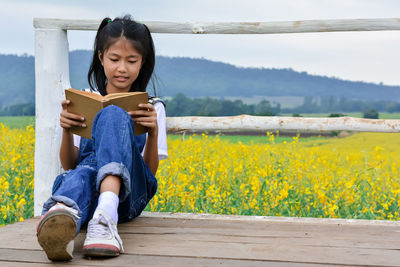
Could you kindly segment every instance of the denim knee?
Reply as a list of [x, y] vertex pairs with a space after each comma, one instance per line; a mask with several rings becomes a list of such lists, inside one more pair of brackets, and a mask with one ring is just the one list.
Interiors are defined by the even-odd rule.
[[[106, 138], [111, 136], [104, 133], [104, 129], [108, 129], [106, 132], [110, 133], [110, 132], [114, 135], [122, 136], [124, 138], [129, 138], [131, 135], [134, 136], [134, 132], [133, 121], [129, 114], [123, 109], [115, 105], [111, 105], [106, 107], [98, 112], [93, 123], [92, 130], [92, 139], [93, 141], [97, 140], [97, 137], [105, 135], [107, 136]], [[124, 143], [127, 140], [123, 140]]]
[[130, 115], [122, 108], [114, 105], [110, 105], [100, 110], [96, 116], [95, 120], [104, 119], [113, 119], [118, 118], [118, 120], [125, 120], [129, 119], [129, 121], [132, 121]]

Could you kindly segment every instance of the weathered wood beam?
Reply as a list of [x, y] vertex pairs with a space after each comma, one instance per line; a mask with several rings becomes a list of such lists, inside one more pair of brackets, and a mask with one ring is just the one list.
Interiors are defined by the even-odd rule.
[[361, 118], [346, 117], [332, 118], [315, 118], [293, 117], [274, 117], [270, 116], [266, 117], [258, 116], [240, 115], [242, 116], [222, 117], [167, 117], [167, 130], [179, 132], [180, 131], [260, 131], [283, 130], [288, 130], [323, 131], [338, 131], [343, 130], [361, 132], [400, 132], [400, 120], [365, 119]]
[[[373, 31], [396, 30], [400, 30], [400, 18], [378, 18], [376, 19], [343, 19], [321, 20], [286, 21], [266, 22], [174, 22], [152, 21], [143, 21], [149, 28], [152, 33], [189, 34], [266, 34], [289, 33], [322, 32], [353, 31]], [[69, 30], [97, 30], [101, 20], [84, 20], [62, 19], [40, 18], [34, 18], [34, 28], [58, 29]]]

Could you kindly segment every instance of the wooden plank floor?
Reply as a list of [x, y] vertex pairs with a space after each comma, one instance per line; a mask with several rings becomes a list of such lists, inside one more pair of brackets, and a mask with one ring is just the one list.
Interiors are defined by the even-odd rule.
[[[118, 257], [109, 259], [85, 259], [81, 253], [85, 232], [80, 233], [75, 241], [74, 260], [56, 265], [101, 266], [257, 266], [263, 265], [277, 266], [400, 266], [400, 222], [298, 218], [238, 216], [204, 215], [159, 213], [144, 213], [132, 222], [119, 225], [119, 231], [124, 243], [125, 253]], [[0, 266], [46, 266], [50, 263], [36, 241], [35, 230], [38, 218], [34, 218], [23, 222], [17, 223], [0, 228]]]

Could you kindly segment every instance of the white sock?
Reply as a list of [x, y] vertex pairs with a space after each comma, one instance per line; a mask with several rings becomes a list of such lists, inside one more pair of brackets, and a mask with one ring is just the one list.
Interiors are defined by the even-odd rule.
[[119, 196], [114, 193], [110, 191], [106, 191], [102, 193], [101, 193], [98, 200], [98, 204], [97, 208], [100, 208], [113, 218], [116, 223], [118, 222], [118, 214]]

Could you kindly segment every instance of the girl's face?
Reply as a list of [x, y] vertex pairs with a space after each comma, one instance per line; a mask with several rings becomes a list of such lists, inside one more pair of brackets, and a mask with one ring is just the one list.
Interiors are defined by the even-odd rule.
[[129, 92], [132, 84], [138, 76], [142, 65], [142, 56], [132, 45], [130, 41], [123, 37], [121, 37], [105, 51], [103, 55], [99, 53], [99, 57], [102, 64], [108, 81], [106, 87], [107, 94], [125, 92]]

